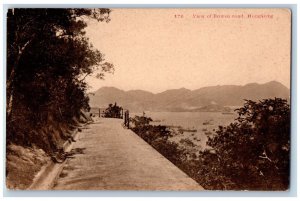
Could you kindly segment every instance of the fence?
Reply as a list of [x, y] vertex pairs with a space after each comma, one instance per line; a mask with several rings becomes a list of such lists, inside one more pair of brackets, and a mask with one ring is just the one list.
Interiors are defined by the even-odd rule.
[[103, 117], [104, 115], [105, 108], [94, 108], [96, 107], [90, 109], [90, 115], [91, 113], [93, 117], [94, 116]]
[[124, 113], [124, 122], [125, 128], [126, 126], [129, 130], [130, 126], [130, 123], [129, 110], [126, 110]]
[[[122, 108], [121, 109], [120, 113], [121, 111], [120, 117], [117, 118], [121, 118], [124, 119], [124, 126], [128, 128], [129, 130], [130, 126], [130, 123], [129, 110], [126, 110]], [[90, 112], [92, 115], [93, 116], [104, 117], [105, 115], [105, 108], [97, 108], [93, 107], [95, 108], [91, 108]], [[113, 117], [116, 118], [118, 117]]]

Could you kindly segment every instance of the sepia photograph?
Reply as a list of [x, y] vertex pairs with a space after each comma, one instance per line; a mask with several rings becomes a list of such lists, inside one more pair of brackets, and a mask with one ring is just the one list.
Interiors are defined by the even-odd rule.
[[33, 190], [166, 191], [286, 191], [290, 190], [291, 144], [291, 75], [292, 11], [288, 8], [20, 8], [16, 7], [7, 9], [6, 18], [6, 131], [5, 185], [9, 191]]

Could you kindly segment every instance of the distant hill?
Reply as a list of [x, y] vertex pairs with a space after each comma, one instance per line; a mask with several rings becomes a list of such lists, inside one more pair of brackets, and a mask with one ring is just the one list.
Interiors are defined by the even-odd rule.
[[239, 106], [243, 105], [244, 99], [250, 99], [255, 101], [268, 98], [281, 97], [279, 98], [289, 99], [290, 95], [289, 89], [277, 81], [273, 81], [263, 84], [251, 83], [243, 86], [233, 85], [213, 86], [205, 87], [195, 90], [191, 90], [183, 88], [168, 90], [161, 93], [154, 94], [150, 92], [142, 90], [135, 90], [125, 91], [112, 87], [103, 87], [94, 92], [94, 95], [90, 95], [90, 105], [93, 107], [107, 107], [108, 104], [116, 102], [123, 107], [132, 111], [203, 111], [206, 107], [210, 112], [213, 107], [215, 111], [225, 111], [229, 109], [223, 106]]

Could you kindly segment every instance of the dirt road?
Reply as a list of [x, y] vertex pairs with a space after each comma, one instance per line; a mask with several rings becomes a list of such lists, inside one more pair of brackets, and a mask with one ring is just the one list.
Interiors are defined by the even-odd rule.
[[155, 150], [135, 134], [131, 131], [122, 127], [122, 120], [116, 119], [106, 119], [102, 118], [86, 126], [79, 135], [72, 148], [83, 152], [75, 155], [65, 163], [62, 171], [59, 176], [55, 181], [53, 189], [58, 190], [203, 190], [203, 188]]

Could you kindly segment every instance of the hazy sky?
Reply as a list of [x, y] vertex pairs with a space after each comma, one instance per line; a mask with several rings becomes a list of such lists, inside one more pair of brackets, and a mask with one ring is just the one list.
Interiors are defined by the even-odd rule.
[[284, 9], [113, 9], [110, 23], [89, 22], [86, 31], [91, 43], [105, 55], [106, 60], [116, 65], [114, 75], [107, 74], [104, 81], [89, 77], [87, 82], [92, 86], [91, 90], [95, 90], [103, 86], [113, 86], [124, 90], [141, 89], [155, 92], [184, 87], [190, 89], [195, 89], [206, 86], [222, 85], [229, 84], [242, 85], [253, 82], [261, 83], [276, 80], [289, 87], [290, 81], [290, 57], [291, 23], [289, 11]]

